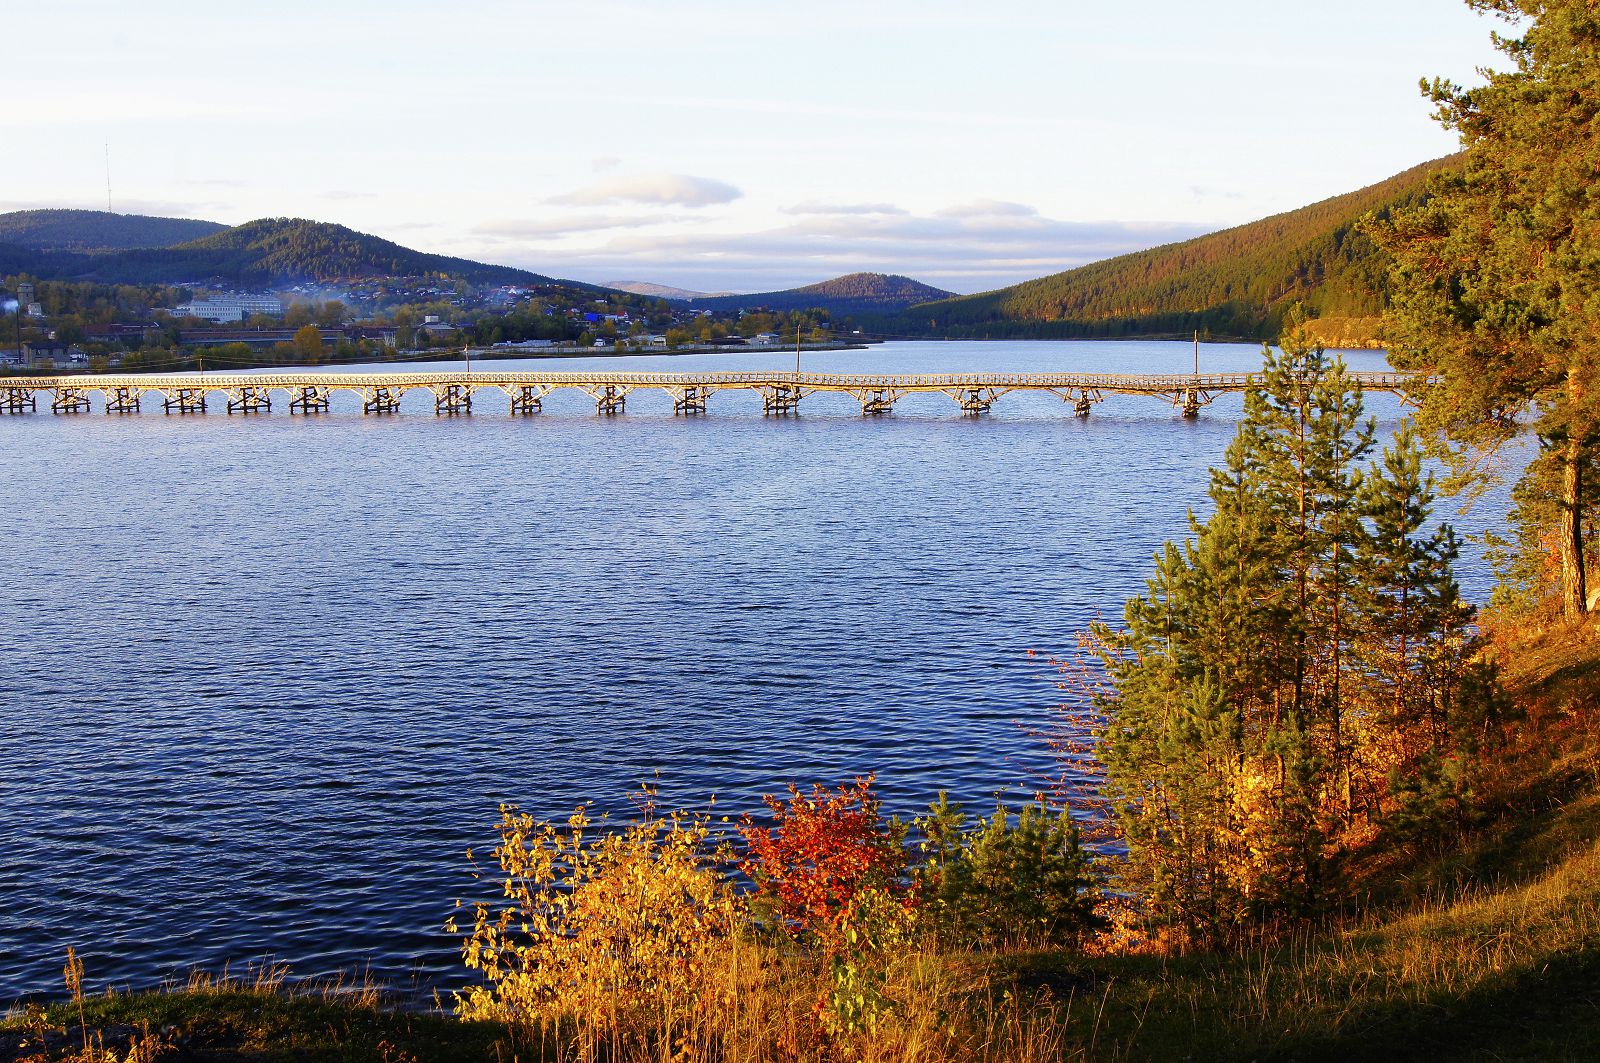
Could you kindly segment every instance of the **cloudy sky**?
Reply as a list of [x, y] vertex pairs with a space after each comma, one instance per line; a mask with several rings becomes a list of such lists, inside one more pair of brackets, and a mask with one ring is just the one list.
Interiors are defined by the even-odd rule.
[[1474, 81], [1476, 68], [1497, 61], [1487, 38], [1495, 25], [1456, 0], [1146, 0], [1118, 5], [1077, 0], [791, 0], [369, 2], [358, 0], [256, 4], [48, 0], [7, 11], [6, 104], [0, 112], [0, 210], [45, 206], [106, 207], [106, 148], [114, 210], [237, 221], [280, 215], [331, 220], [417, 247], [592, 281], [645, 280], [702, 290], [767, 291], [861, 269], [904, 273], [954, 291], [978, 291], [1275, 213], [1367, 185], [1455, 148], [1416, 89], [1422, 75]]

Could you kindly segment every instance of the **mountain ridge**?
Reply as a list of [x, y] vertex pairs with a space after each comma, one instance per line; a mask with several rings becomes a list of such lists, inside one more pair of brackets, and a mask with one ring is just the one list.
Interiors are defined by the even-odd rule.
[[717, 310], [762, 309], [777, 311], [820, 309], [839, 313], [862, 312], [892, 312], [935, 299], [947, 299], [955, 295], [903, 275], [869, 272], [855, 272], [801, 287], [777, 291], [693, 299], [694, 307]]
[[1262, 219], [1188, 240], [1119, 256], [997, 290], [916, 305], [905, 312], [899, 327], [922, 334], [958, 338], [1075, 338], [1185, 334], [1192, 330], [1233, 337], [1270, 339], [1277, 335], [1285, 315], [1296, 302], [1327, 322], [1367, 322], [1355, 331], [1372, 331], [1386, 304], [1386, 258], [1359, 226], [1367, 214], [1383, 215], [1424, 195], [1430, 175], [1459, 163], [1454, 155], [1421, 164], [1373, 185]]
[[738, 294], [733, 292], [701, 292], [663, 284], [641, 281], [613, 281], [602, 282], [602, 287], [644, 296], [683, 301], [708, 298], [718, 298]]
[[432, 275], [481, 284], [562, 285], [582, 290], [601, 291], [598, 286], [548, 277], [531, 271], [420, 251], [337, 224], [296, 218], [264, 218], [217, 230], [174, 245], [88, 252], [29, 248], [0, 240], [0, 270], [60, 280], [93, 280], [117, 283], [215, 283], [247, 287]]
[[169, 247], [226, 230], [228, 226], [214, 221], [62, 208], [43, 208], [0, 213], [0, 243], [40, 251], [93, 252]]

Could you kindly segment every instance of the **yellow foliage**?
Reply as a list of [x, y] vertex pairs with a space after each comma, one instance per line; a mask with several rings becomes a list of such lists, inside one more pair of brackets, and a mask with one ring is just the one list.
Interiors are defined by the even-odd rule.
[[502, 873], [502, 904], [477, 903], [472, 928], [462, 948], [467, 967], [483, 972], [486, 983], [457, 994], [457, 1011], [465, 1018], [529, 1023], [563, 1019], [594, 1027], [615, 1028], [631, 1009], [656, 1017], [689, 1014], [724, 1004], [723, 980], [712, 976], [723, 963], [720, 953], [737, 928], [741, 903], [717, 865], [720, 855], [710, 850], [707, 817], [660, 816], [648, 805], [640, 821], [620, 830], [597, 829], [582, 807], [563, 825], [537, 820], [511, 806], [501, 807], [500, 844], [493, 852]]

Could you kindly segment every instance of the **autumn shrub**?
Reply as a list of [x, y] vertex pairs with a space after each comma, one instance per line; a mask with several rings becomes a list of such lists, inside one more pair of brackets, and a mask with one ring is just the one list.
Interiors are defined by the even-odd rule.
[[741, 904], [724, 872], [725, 853], [710, 844], [710, 822], [706, 816], [662, 815], [646, 800], [636, 821], [620, 829], [609, 829], [581, 807], [563, 824], [543, 821], [504, 805], [494, 856], [501, 874], [502, 901], [478, 903], [462, 950], [467, 966], [482, 973], [485, 982], [457, 994], [457, 1012], [464, 1018], [526, 1023], [568, 1022], [579, 1029], [615, 1035], [624, 1026], [670, 1034], [673, 1026], [723, 1004], [721, 986], [710, 973], [723, 967], [723, 952], [741, 920]]
[[831, 987], [818, 1004], [818, 1013], [833, 1033], [853, 1032], [874, 1027], [894, 1003], [884, 992], [886, 961], [891, 949], [909, 940], [915, 924], [915, 898], [907, 877], [906, 826], [883, 817], [869, 776], [832, 790], [816, 785], [808, 795], [791, 784], [787, 801], [769, 796], [765, 800], [772, 817], [772, 826], [758, 826], [747, 816], [742, 830], [749, 849], [741, 867], [755, 884], [757, 909], [768, 927], [821, 954], [829, 970]]
[[921, 916], [927, 928], [945, 943], [994, 947], [1020, 943], [1065, 946], [1077, 943], [1094, 927], [1098, 893], [1088, 851], [1083, 847], [1079, 829], [1066, 809], [1053, 813], [1038, 801], [1023, 807], [1014, 820], [1002, 806], [989, 818], [971, 822], [959, 804], [950, 804], [943, 792], [925, 815], [917, 820], [923, 861], [915, 873], [922, 902]]

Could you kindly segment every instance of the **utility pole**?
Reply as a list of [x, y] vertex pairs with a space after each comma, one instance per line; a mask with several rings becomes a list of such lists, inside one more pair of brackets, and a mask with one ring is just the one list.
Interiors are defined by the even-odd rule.
[[796, 323], [795, 377], [797, 382], [799, 378], [801, 370], [801, 324], [797, 318]]
[[1194, 374], [1197, 379], [1199, 375], [1199, 344], [1198, 329], [1194, 334]]

